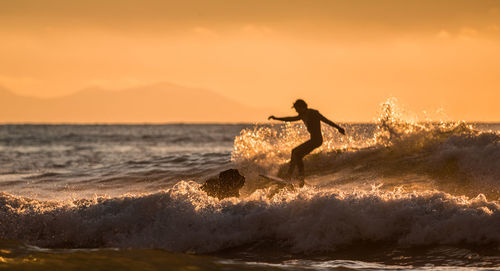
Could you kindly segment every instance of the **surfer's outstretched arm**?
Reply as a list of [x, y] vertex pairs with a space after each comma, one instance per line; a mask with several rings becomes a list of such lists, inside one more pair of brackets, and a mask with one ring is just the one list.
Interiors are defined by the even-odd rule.
[[345, 135], [345, 131], [344, 128], [341, 127], [332, 121], [328, 119], [321, 114], [319, 114], [320, 116], [320, 120], [337, 129], [340, 133]]
[[273, 115], [272, 115], [268, 117], [268, 120], [272, 119], [282, 121], [288, 122], [299, 121], [300, 119], [300, 117], [299, 116], [285, 117], [276, 117]]

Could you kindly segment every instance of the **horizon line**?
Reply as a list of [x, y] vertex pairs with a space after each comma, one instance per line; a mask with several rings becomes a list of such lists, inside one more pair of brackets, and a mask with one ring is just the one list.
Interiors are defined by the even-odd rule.
[[[250, 122], [246, 121], [236, 122], [217, 122], [209, 121], [205, 122], [197, 121], [191, 122], [174, 121], [172, 122], [0, 122], [0, 126], [7, 125], [75, 125], [141, 125], [250, 125], [254, 125], [277, 124], [281, 124], [285, 122], [266, 122], [262, 121]], [[463, 122], [477, 124], [500, 124], [500, 120], [496, 121], [480, 121], [458, 120], [447, 120], [443, 122], [450, 123], [454, 123]], [[376, 121], [337, 121], [337, 123], [350, 124], [376, 124]], [[435, 121], [417, 121], [417, 123], [438, 123], [442, 121], [437, 120]]]

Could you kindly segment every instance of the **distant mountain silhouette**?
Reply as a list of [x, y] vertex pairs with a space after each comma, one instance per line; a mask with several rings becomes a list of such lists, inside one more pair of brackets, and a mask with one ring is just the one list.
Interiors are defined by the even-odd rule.
[[89, 88], [68, 96], [46, 99], [20, 96], [13, 93], [4, 88], [0, 88], [0, 123], [136, 123], [194, 122], [248, 122], [265, 120], [268, 110], [251, 107], [232, 100], [205, 89], [189, 88], [167, 83], [160, 83], [152, 85], [130, 88], [117, 91], [112, 91], [99, 88]]

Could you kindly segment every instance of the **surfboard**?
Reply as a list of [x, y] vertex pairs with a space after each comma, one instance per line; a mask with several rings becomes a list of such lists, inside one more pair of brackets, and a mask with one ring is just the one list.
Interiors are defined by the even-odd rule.
[[293, 187], [295, 186], [291, 183], [285, 180], [275, 176], [263, 174], [259, 174], [259, 176], [263, 178], [276, 184], [281, 187], [287, 187], [291, 189], [295, 188]]

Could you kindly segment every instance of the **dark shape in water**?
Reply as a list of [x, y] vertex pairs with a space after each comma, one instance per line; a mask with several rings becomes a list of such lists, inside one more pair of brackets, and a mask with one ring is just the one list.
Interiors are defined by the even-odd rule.
[[237, 169], [229, 169], [224, 171], [220, 172], [218, 178], [211, 178], [206, 181], [201, 187], [202, 190], [206, 192], [209, 196], [216, 197], [219, 199], [223, 199], [229, 197], [239, 197], [239, 191], [245, 183], [245, 177], [241, 175]]

